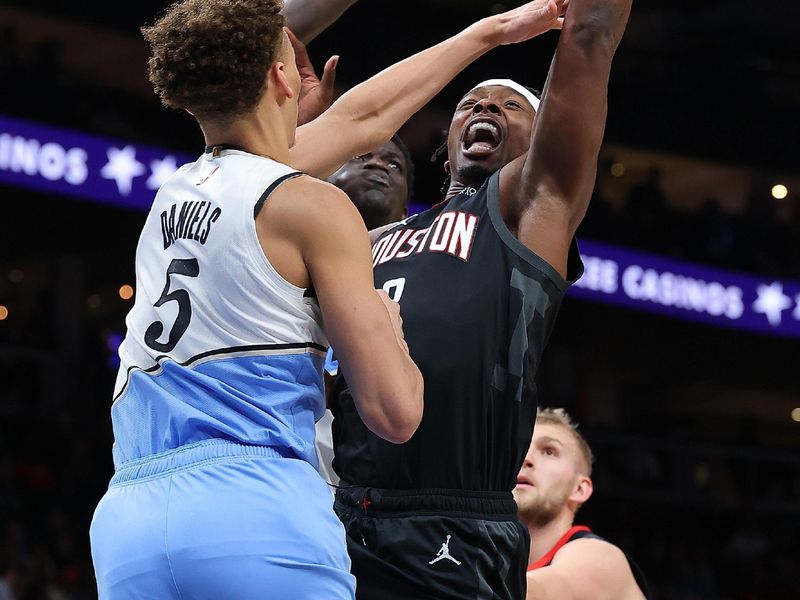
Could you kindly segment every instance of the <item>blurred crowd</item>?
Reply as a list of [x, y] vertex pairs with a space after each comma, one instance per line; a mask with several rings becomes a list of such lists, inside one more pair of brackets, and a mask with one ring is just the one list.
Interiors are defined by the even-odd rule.
[[773, 199], [766, 187], [749, 195], [746, 210], [739, 214], [723, 210], [720, 199], [708, 196], [693, 210], [676, 210], [663, 188], [660, 170], [653, 166], [642, 181], [631, 187], [621, 208], [613, 205], [605, 196], [602, 187], [598, 186], [579, 235], [637, 248], [660, 254], [735, 270], [788, 278], [800, 279], [800, 211], [797, 198], [790, 196], [781, 200]]

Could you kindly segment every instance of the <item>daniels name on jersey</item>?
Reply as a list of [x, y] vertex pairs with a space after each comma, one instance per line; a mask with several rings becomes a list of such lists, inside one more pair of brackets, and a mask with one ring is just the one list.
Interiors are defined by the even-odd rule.
[[181, 203], [173, 203], [169, 209], [162, 211], [160, 216], [164, 250], [168, 249], [174, 242], [180, 239], [190, 239], [205, 245], [211, 230], [212, 224], [220, 218], [223, 209], [208, 201], [185, 201]]

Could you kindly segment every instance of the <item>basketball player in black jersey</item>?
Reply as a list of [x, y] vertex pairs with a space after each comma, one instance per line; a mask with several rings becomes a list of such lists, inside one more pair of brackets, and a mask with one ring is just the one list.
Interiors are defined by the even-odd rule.
[[346, 529], [358, 599], [425, 598], [469, 599], [482, 598], [516, 599], [524, 597], [529, 543], [528, 531], [519, 521], [511, 492], [531, 438], [537, 405], [534, 377], [564, 292], [582, 269], [573, 235], [586, 210], [592, 192], [605, 121], [607, 88], [612, 59], [627, 21], [632, 0], [570, 0], [540, 107], [525, 89], [509, 81], [476, 87], [459, 102], [448, 134], [448, 170], [452, 180], [444, 202], [383, 232], [373, 246], [374, 282], [400, 304], [409, 349], [425, 378], [425, 408], [418, 432], [405, 444], [388, 444], [365, 429], [342, 380], [337, 381], [332, 406], [334, 417], [335, 469], [341, 478], [335, 508]]
[[362, 217], [368, 230], [374, 230], [385, 225], [398, 222], [406, 217], [414, 180], [414, 166], [410, 154], [403, 141], [398, 135], [394, 135], [389, 141], [373, 151], [352, 158], [326, 180], [347, 194]]
[[579, 600], [641, 600], [646, 590], [644, 578], [635, 563], [630, 562], [619, 548], [596, 535], [587, 527], [574, 525], [575, 513], [593, 494], [591, 475], [593, 459], [592, 451], [567, 413], [560, 409], [538, 410], [533, 438], [519, 474], [514, 492], [520, 518], [527, 527], [531, 537], [526, 600], [560, 600], [564, 598]]

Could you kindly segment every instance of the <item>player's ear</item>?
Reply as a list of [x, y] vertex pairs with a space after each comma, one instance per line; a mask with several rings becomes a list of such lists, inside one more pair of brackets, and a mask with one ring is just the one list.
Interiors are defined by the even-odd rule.
[[584, 476], [579, 476], [571, 494], [569, 499], [581, 504], [585, 503], [591, 496], [593, 492], [593, 484], [591, 478]]
[[450, 162], [448, 159], [444, 164], [444, 169], [445, 171], [449, 176], [450, 172]]
[[270, 67], [269, 76], [271, 82], [274, 86], [275, 91], [278, 101], [280, 102], [284, 99], [290, 99], [294, 97], [294, 92], [289, 82], [286, 70], [286, 66], [283, 62], [277, 61]]

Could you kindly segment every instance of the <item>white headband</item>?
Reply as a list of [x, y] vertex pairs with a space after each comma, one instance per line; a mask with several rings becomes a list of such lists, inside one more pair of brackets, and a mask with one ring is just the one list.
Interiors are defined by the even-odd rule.
[[489, 79], [474, 86], [468, 93], [470, 93], [478, 88], [489, 86], [501, 86], [509, 88], [526, 98], [533, 108], [535, 112], [537, 112], [541, 101], [529, 90], [520, 84], [510, 79]]

